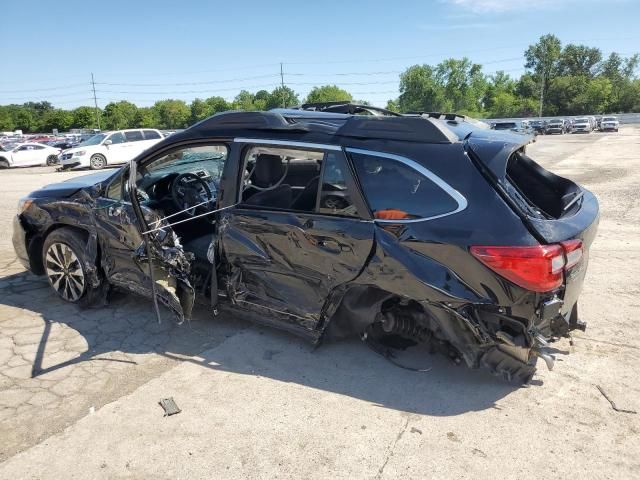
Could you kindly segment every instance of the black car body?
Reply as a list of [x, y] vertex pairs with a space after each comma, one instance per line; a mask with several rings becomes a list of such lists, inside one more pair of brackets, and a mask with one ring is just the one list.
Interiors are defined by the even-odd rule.
[[189, 316], [195, 298], [255, 320], [302, 335], [313, 341], [356, 335], [378, 343], [397, 338], [412, 344], [426, 343], [471, 367], [485, 367], [505, 378], [526, 382], [534, 375], [536, 356], [552, 364], [546, 343], [583, 326], [577, 315], [577, 303], [598, 221], [598, 200], [587, 190], [542, 168], [522, 152], [528, 136], [479, 128], [463, 119], [442, 120], [424, 116], [371, 116], [278, 109], [270, 112], [230, 112], [213, 116], [160, 142], [120, 170], [81, 177], [39, 189], [21, 201], [12, 239], [19, 258], [32, 272], [45, 275], [62, 298], [84, 304], [104, 297], [108, 285], [122, 287], [161, 302], [181, 319]]

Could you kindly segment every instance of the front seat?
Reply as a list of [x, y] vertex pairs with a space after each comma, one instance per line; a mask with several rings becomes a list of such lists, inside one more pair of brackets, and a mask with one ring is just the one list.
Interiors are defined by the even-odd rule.
[[[256, 157], [256, 164], [251, 179], [254, 186], [262, 188], [268, 188], [280, 181], [285, 173], [285, 167], [280, 156], [269, 154], [261, 154]], [[290, 208], [292, 201], [292, 190], [290, 185], [286, 184], [281, 184], [274, 188], [255, 193], [244, 202], [245, 204], [287, 209]]]

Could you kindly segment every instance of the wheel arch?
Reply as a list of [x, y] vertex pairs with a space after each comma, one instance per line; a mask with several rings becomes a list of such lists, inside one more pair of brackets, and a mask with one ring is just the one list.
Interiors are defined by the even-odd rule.
[[[79, 234], [84, 242], [89, 248], [89, 244], [91, 237], [91, 232], [80, 226], [63, 223], [54, 223], [43, 232], [31, 234], [27, 238], [27, 248], [30, 259], [31, 269], [37, 275], [45, 274], [43, 260], [42, 251], [45, 239], [54, 231], [63, 228], [67, 228], [72, 230]], [[96, 254], [95, 258], [97, 266], [100, 256], [100, 247], [96, 241]]]

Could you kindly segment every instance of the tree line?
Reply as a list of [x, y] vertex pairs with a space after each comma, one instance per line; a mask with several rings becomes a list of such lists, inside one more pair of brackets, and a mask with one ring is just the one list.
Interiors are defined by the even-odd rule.
[[[386, 107], [397, 112], [428, 111], [456, 112], [482, 118], [546, 116], [640, 111], [640, 81], [636, 74], [640, 61], [639, 54], [626, 57], [614, 52], [605, 58], [600, 49], [577, 44], [563, 45], [555, 35], [547, 34], [524, 51], [525, 73], [514, 79], [502, 70], [488, 75], [483, 73], [482, 66], [466, 58], [445, 60], [436, 65], [423, 64], [410, 66], [400, 75], [399, 96], [388, 101]], [[97, 128], [99, 119], [102, 130], [143, 127], [170, 129], [184, 128], [219, 112], [230, 110], [263, 110], [300, 104], [300, 95], [287, 86], [280, 86], [271, 91], [263, 90], [254, 93], [243, 90], [230, 102], [218, 96], [194, 100], [190, 103], [174, 99], [159, 100], [151, 107], [139, 107], [126, 100], [110, 103], [96, 113], [95, 107], [83, 106], [70, 110], [60, 109], [45, 101], [0, 106], [0, 131], [19, 129], [28, 132], [66, 131], [72, 128]], [[305, 103], [355, 100], [349, 92], [334, 85], [314, 87], [304, 99]]]

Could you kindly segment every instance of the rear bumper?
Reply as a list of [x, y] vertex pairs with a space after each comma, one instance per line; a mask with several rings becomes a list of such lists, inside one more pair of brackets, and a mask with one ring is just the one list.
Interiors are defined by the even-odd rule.
[[13, 228], [12, 241], [15, 253], [21, 264], [28, 270], [32, 270], [27, 245], [27, 233], [23, 226], [19, 215], [15, 215], [13, 222]]

